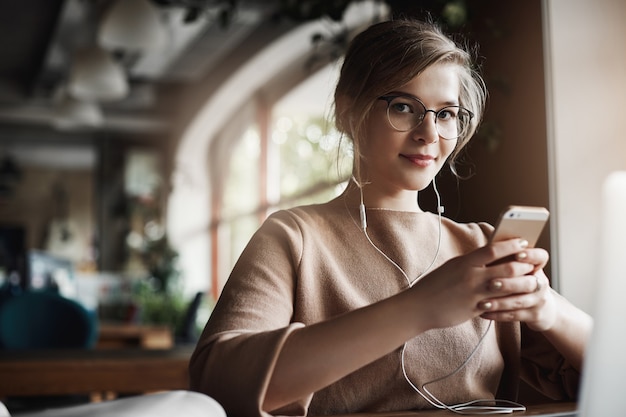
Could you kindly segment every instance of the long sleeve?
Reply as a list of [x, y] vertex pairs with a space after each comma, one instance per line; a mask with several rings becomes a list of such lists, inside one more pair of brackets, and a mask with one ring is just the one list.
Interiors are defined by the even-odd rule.
[[530, 385], [548, 397], [555, 400], [576, 400], [578, 395], [581, 376], [580, 372], [573, 368], [542, 334], [530, 330], [526, 325], [522, 324], [521, 366], [521, 377]]
[[[329, 203], [296, 208], [272, 214], [252, 238], [233, 269], [190, 361], [191, 388], [212, 396], [223, 405], [229, 416], [266, 416], [261, 407], [275, 364], [290, 333], [299, 328], [323, 321], [387, 298], [406, 289], [408, 284], [403, 274], [374, 248], [359, 226], [358, 201], [350, 205], [340, 198]], [[480, 223], [460, 224], [433, 214], [369, 209], [368, 214], [368, 234], [372, 241], [410, 277], [417, 277], [431, 265], [436, 268], [451, 258], [464, 254], [486, 244], [493, 227]], [[430, 404], [414, 391], [402, 375], [400, 348], [296, 402], [272, 413], [283, 415], [318, 415], [378, 412], [431, 408]], [[520, 374], [532, 378], [533, 362], [543, 354], [527, 350], [522, 363], [519, 323], [502, 323], [492, 327], [477, 353], [458, 373], [431, 386], [441, 401], [452, 404], [474, 399], [515, 398]], [[477, 318], [452, 328], [434, 329], [408, 341], [405, 358], [408, 376], [416, 383], [438, 380], [464, 362], [487, 329], [487, 320]], [[541, 371], [534, 375], [542, 388], [559, 392], [571, 390], [563, 387], [570, 379], [552, 381]]]
[[[191, 371], [191, 388], [209, 395], [215, 399], [228, 411], [228, 416], [245, 416], [268, 415], [261, 410], [261, 402], [264, 397], [266, 388], [278, 355], [288, 334], [299, 326], [294, 323], [288, 327], [266, 332], [224, 332], [202, 342], [192, 360]], [[285, 410], [285, 414], [305, 415], [308, 399], [304, 399], [301, 404], [296, 404]]]
[[[222, 404], [230, 416], [245, 416], [262, 415], [261, 403], [277, 357], [287, 336], [303, 324], [292, 322], [294, 299], [294, 285], [301, 239], [295, 229], [283, 226], [283, 221], [273, 218], [268, 220], [252, 238], [234, 268], [190, 361], [191, 389], [207, 393]], [[303, 404], [292, 407], [291, 413], [304, 415], [307, 399], [303, 399]]]

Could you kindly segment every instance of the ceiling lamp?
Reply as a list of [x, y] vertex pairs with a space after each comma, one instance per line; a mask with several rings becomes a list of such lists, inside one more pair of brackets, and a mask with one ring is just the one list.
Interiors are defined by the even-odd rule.
[[104, 48], [112, 50], [120, 50], [143, 51], [163, 47], [166, 43], [167, 38], [165, 28], [160, 18], [158, 8], [149, 0], [117, 0], [110, 8], [101, 21], [98, 33], [98, 43]]
[[94, 128], [103, 125], [104, 118], [101, 109], [96, 103], [88, 101], [77, 100], [66, 95], [61, 98], [61, 99], [55, 111], [52, 121], [54, 127], [61, 130], [69, 130], [79, 128]]
[[77, 100], [92, 101], [110, 101], [122, 99], [127, 96], [129, 89], [127, 78], [124, 70], [120, 64], [113, 59], [109, 52], [95, 45], [77, 51], [75, 55], [70, 74], [67, 87], [68, 93]]

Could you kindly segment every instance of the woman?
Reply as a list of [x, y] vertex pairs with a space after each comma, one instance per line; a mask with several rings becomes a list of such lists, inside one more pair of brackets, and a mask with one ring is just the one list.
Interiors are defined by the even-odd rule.
[[[408, 19], [378, 23], [354, 38], [347, 52], [334, 96], [337, 128], [354, 143], [353, 179], [341, 196], [325, 204], [300, 207], [275, 213], [256, 232], [236, 264], [193, 355], [190, 366], [192, 388], [207, 393], [219, 401], [231, 416], [275, 414], [315, 415], [447, 407], [473, 400], [515, 399], [520, 376], [552, 398], [574, 398], [591, 319], [554, 292], [542, 270], [549, 258], [543, 249], [530, 248], [520, 239], [488, 244], [493, 228], [485, 223], [460, 224], [420, 209], [416, 195], [431, 182], [447, 160], [451, 165], [475, 131], [484, 109], [485, 93], [480, 77], [472, 71], [470, 56], [434, 26]], [[507, 262], [492, 263], [507, 256]]]

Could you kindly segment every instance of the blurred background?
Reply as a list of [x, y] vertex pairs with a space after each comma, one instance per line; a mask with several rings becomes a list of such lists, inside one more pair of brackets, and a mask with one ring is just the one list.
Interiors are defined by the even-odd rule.
[[[346, 43], [368, 24], [398, 16], [430, 17], [473, 48], [491, 94], [484, 123], [469, 147], [463, 168], [469, 179], [458, 181], [448, 172], [441, 173], [440, 187], [447, 216], [459, 221], [495, 221], [499, 212], [508, 204], [548, 206], [553, 216], [539, 243], [553, 254], [548, 272], [555, 286], [587, 311], [594, 307], [592, 278], [596, 270], [598, 221], [601, 216], [600, 183], [610, 171], [626, 168], [622, 96], [626, 93], [625, 5], [618, 0], [596, 2], [553, 0], [292, 1], [196, 0], [3, 0], [0, 4], [0, 285], [6, 294], [52, 289], [92, 310], [103, 323], [165, 324], [178, 332], [196, 294], [202, 295], [193, 320], [203, 325], [237, 257], [256, 228], [271, 211], [291, 205], [327, 200], [340, 193], [350, 170], [351, 149], [339, 140], [330, 118], [334, 85]], [[424, 208], [434, 207], [431, 189], [423, 193]]]

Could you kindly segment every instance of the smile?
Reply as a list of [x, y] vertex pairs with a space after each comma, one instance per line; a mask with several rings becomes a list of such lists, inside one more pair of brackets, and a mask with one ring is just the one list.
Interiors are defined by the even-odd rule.
[[401, 154], [401, 158], [402, 157], [406, 159], [415, 165], [421, 167], [428, 167], [434, 164], [435, 160], [436, 160], [434, 156], [428, 155], [421, 155], [423, 154], [415, 155], [407, 155]]

